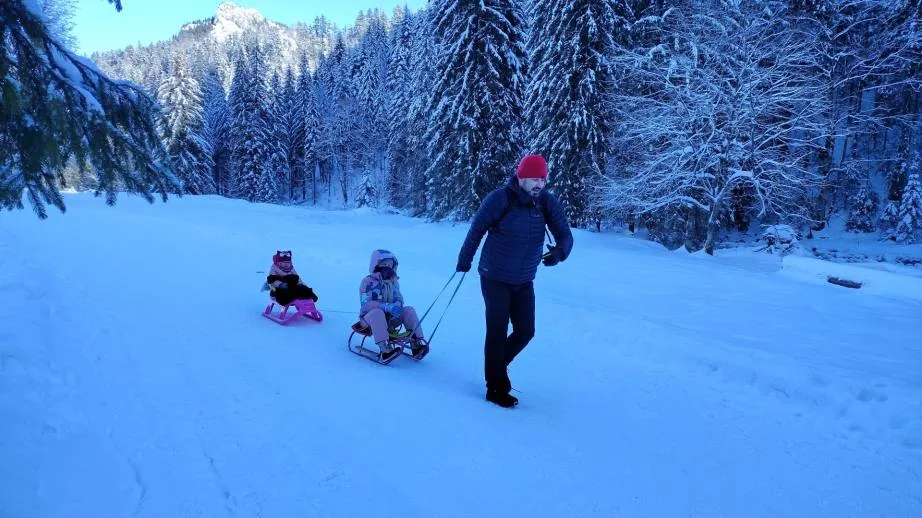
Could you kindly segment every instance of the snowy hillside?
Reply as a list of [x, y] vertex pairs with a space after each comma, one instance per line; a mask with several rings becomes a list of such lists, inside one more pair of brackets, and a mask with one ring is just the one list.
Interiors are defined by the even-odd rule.
[[[522, 403], [510, 411], [483, 401], [483, 310], [478, 277], [468, 274], [421, 364], [402, 358], [385, 368], [349, 353], [345, 343], [358, 308], [358, 287], [373, 248], [386, 247], [399, 254], [402, 290], [409, 303], [424, 311], [452, 273], [466, 228], [361, 210], [335, 211], [255, 204], [215, 197], [188, 197], [154, 205], [126, 196], [112, 209], [88, 195], [66, 195], [68, 213], [40, 221], [28, 210], [0, 214], [0, 439], [0, 516], [5, 518], [238, 516], [383, 517], [589, 517], [906, 518], [922, 516], [922, 278], [803, 258], [778, 259], [718, 251], [716, 257], [668, 251], [651, 241], [576, 231], [572, 259], [554, 268], [540, 268], [537, 281], [537, 336], [509, 371]], [[325, 320], [282, 327], [260, 316], [267, 294], [258, 290], [277, 248], [292, 248], [295, 266], [316, 291]], [[864, 277], [866, 285], [857, 291], [825, 283], [826, 272]], [[440, 303], [423, 325], [428, 332], [442, 311]]]
[[242, 35], [246, 33], [260, 34], [276, 39], [277, 45], [281, 47], [277, 52], [286, 54], [289, 59], [297, 53], [298, 45], [296, 38], [296, 30], [288, 27], [283, 24], [266, 19], [257, 9], [242, 7], [232, 2], [222, 2], [218, 7], [214, 16], [207, 20], [185, 24], [181, 29], [181, 33], [203, 32], [217, 42], [224, 42], [233, 37]]

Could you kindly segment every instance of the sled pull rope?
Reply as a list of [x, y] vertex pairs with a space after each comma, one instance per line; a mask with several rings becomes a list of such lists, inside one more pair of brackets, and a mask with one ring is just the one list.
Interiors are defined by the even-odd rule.
[[432, 303], [422, 316], [419, 321], [420, 325], [422, 323], [430, 311], [452, 281], [458, 272], [454, 272], [446, 283], [441, 290]]
[[[439, 319], [436, 324], [433, 330], [430, 334], [428, 339], [428, 343], [431, 344], [432, 340], [433, 339], [438, 328], [448, 309], [460, 288], [461, 284], [462, 284], [466, 274], [466, 272], [463, 272], [460, 279]], [[449, 284], [455, 276], [457, 272], [455, 272], [449, 280]], [[421, 325], [422, 320], [421, 318], [420, 323]], [[441, 293], [438, 295], [441, 296]], [[438, 297], [435, 299], [438, 300]]]

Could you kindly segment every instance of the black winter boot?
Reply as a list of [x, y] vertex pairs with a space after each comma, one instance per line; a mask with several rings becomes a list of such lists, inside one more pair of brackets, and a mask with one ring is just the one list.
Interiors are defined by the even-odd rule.
[[487, 390], [486, 395], [486, 400], [505, 408], [510, 408], [515, 407], [518, 403], [518, 399], [510, 395], [510, 394], [495, 390]]
[[414, 359], [419, 360], [423, 359], [427, 355], [429, 351], [429, 346], [427, 342], [423, 339], [415, 339], [411, 347], [411, 354]]
[[384, 343], [379, 345], [379, 362], [387, 364], [401, 354], [401, 350], [399, 347], [394, 347], [388, 343]]

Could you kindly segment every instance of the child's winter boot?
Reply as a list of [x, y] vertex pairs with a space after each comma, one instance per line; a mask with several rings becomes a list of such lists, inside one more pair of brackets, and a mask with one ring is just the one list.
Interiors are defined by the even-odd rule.
[[378, 344], [379, 348], [379, 361], [383, 363], [388, 363], [401, 353], [400, 348], [395, 347], [388, 342], [383, 342]]

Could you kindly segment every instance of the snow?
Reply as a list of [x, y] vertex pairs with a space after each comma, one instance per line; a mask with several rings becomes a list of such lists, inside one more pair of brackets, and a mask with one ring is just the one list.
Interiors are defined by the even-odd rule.
[[825, 283], [830, 276], [861, 282], [863, 291], [883, 297], [894, 297], [906, 300], [912, 300], [922, 303], [922, 277], [914, 278], [902, 274], [847, 264], [834, 263], [808, 257], [788, 256], [784, 259], [783, 275], [797, 278], [807, 282], [814, 282]]
[[[103, 112], [102, 106], [92, 91], [96, 87], [91, 83], [87, 83], [93, 79], [83, 77], [84, 73], [77, 69], [78, 62], [87, 72], [102, 75], [95, 63], [66, 49], [61, 43], [55, 40], [53, 45], [48, 46], [48, 54], [42, 56], [43, 65], [51, 73], [55, 75], [62, 81], [66, 83], [83, 97], [87, 104], [87, 109], [99, 113]], [[36, 0], [21, 0], [25, 8], [32, 14], [47, 22], [47, 18], [41, 4]], [[18, 81], [13, 79], [13, 86], [19, 86]], [[54, 40], [53, 34], [48, 36]]]
[[[77, 57], [65, 49], [52, 47], [50, 51], [54, 65], [49, 70], [72, 88], [81, 94], [87, 104], [87, 109], [100, 114], [104, 113], [102, 106], [92, 91], [93, 86], [87, 83], [83, 75], [78, 69], [75, 62], [80, 60], [82, 64], [88, 63], [85, 59]], [[89, 68], [96, 72], [95, 66]]]
[[[904, 244], [885, 238], [887, 232], [855, 232], [847, 230], [847, 214], [839, 214], [830, 218], [823, 230], [814, 232], [812, 238], [801, 235], [798, 239], [796, 255], [819, 259], [823, 263], [827, 263], [826, 270], [837, 268], [831, 262], [848, 264], [857, 268], [851, 271], [858, 277], [869, 270], [884, 271], [898, 274], [900, 278], [907, 277], [922, 278], [922, 243]], [[753, 232], [747, 234], [730, 234], [725, 236], [727, 241], [723, 246], [727, 247], [721, 253], [728, 255], [749, 255], [750, 251], [764, 245], [763, 238], [752, 242]], [[757, 229], [763, 234], [766, 233], [771, 227]]]
[[219, 6], [214, 18], [213, 36], [218, 42], [223, 41], [232, 36], [244, 32], [249, 29], [266, 20], [257, 9], [241, 7], [231, 2], [222, 2]]
[[[828, 284], [821, 275], [859, 266], [719, 249], [715, 256], [667, 251], [657, 244], [621, 235], [576, 232], [573, 256], [560, 266], [540, 269], [537, 284], [537, 335], [509, 371], [522, 403], [510, 411], [483, 401], [482, 372], [483, 307], [477, 276], [467, 276], [433, 341], [431, 354], [419, 364], [404, 358], [385, 368], [351, 354], [344, 345], [358, 306], [357, 289], [374, 248], [389, 247], [400, 257], [401, 288], [409, 303], [424, 311], [452, 273], [466, 225], [437, 224], [373, 211], [332, 211], [190, 196], [152, 205], [124, 195], [114, 209], [86, 194], [65, 194], [68, 212], [41, 222], [28, 210], [4, 213], [0, 233], [0, 376], [0, 515], [20, 517], [120, 516], [505, 517], [889, 517], [922, 516], [922, 369], [920, 279], [891, 272], [873, 271], [858, 290]], [[325, 320], [282, 327], [260, 316], [266, 293], [259, 291], [274, 250], [293, 248], [295, 266], [318, 293]], [[424, 325], [429, 332], [445, 304], [441, 300]]]
[[44, 20], [46, 18], [44, 10], [42, 6], [39, 2], [39, 0], [20, 0], [24, 7], [34, 15]]
[[771, 225], [766, 227], [761, 237], [764, 238], [770, 236], [784, 243], [789, 243], [797, 241], [796, 231], [788, 225]]

